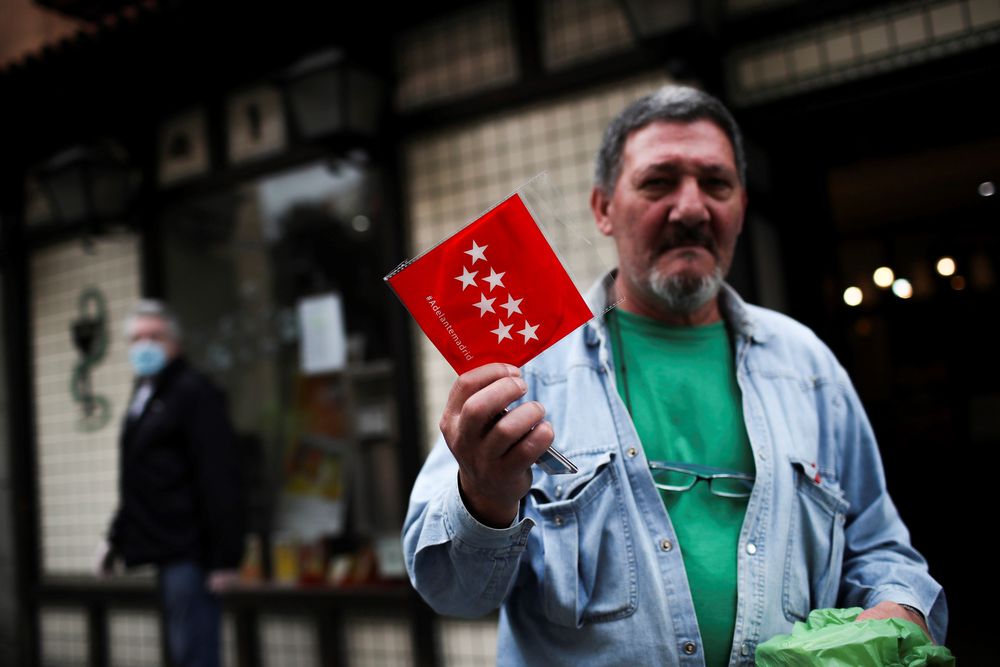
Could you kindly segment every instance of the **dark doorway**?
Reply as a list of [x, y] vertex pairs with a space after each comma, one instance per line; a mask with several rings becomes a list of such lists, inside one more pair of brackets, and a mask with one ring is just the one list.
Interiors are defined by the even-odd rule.
[[[989, 635], [980, 603], [980, 578], [992, 568], [974, 515], [996, 506], [985, 480], [1000, 442], [1000, 358], [992, 341], [991, 316], [1000, 302], [997, 281], [1000, 270], [1000, 192], [1000, 105], [984, 92], [998, 77], [996, 51], [951, 59], [745, 111], [741, 114], [749, 139], [766, 151], [769, 179], [757, 202], [780, 230], [790, 314], [808, 324], [831, 346], [855, 382], [880, 443], [890, 491], [932, 573], [945, 587], [950, 609], [948, 645], [962, 662], [986, 663]], [[873, 272], [883, 265], [908, 282], [882, 288], [874, 283]], [[854, 306], [845, 303], [845, 289], [857, 286], [862, 302]]]

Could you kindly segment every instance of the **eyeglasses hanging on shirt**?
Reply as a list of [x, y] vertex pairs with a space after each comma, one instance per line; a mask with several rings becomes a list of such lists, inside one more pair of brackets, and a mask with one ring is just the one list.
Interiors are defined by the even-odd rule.
[[656, 487], [662, 491], [679, 492], [690, 490], [700, 481], [706, 481], [712, 494], [720, 497], [741, 499], [750, 497], [754, 484], [755, 476], [738, 471], [702, 465], [670, 461], [650, 461], [649, 466]]

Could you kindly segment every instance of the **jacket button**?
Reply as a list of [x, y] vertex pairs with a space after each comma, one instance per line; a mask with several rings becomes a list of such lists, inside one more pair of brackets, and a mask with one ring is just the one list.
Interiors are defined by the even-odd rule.
[[635, 447], [631, 447], [626, 451], [627, 455], [631, 458], [635, 457], [637, 455], [637, 451]]
[[672, 543], [667, 539], [663, 539], [660, 544], [660, 548], [665, 552], [668, 552], [672, 550]]
[[740, 655], [743, 656], [748, 656], [750, 652], [749, 646], [747, 642], [743, 642], [741, 645], [740, 651]]
[[755, 544], [751, 542], [752, 543], [747, 543], [746, 548], [746, 553], [750, 555], [752, 555], [756, 554], [757, 550], [757, 548]]
[[685, 654], [690, 655], [694, 654], [696, 650], [696, 646], [694, 642], [688, 641], [683, 646], [683, 650]]
[[562, 516], [558, 515], [554, 517], [554, 523], [558, 526], [562, 526], [564, 522], [564, 520]]

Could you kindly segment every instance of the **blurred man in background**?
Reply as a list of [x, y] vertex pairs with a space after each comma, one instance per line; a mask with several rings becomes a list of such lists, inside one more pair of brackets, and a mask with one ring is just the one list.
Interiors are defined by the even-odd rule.
[[125, 331], [129, 344], [129, 359], [136, 377], [135, 389], [123, 424], [120, 442], [120, 504], [109, 531], [107, 545], [99, 559], [99, 572], [106, 575], [121, 560], [126, 567], [148, 564], [156, 565], [168, 648], [172, 661], [179, 667], [215, 667], [220, 664], [220, 634], [221, 608], [217, 594], [236, 579], [244, 542], [244, 520], [240, 458], [222, 392], [205, 377], [189, 366], [181, 354], [181, 332], [177, 320], [163, 303], [153, 300], [142, 300], [125, 320]]

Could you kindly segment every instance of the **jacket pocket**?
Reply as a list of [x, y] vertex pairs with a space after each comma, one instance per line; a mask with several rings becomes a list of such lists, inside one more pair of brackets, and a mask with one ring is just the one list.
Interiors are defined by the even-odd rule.
[[814, 465], [798, 458], [790, 457], [795, 490], [790, 515], [789, 535], [785, 566], [783, 599], [785, 615], [789, 621], [805, 620], [810, 610], [831, 607], [836, 604], [844, 553], [844, 525], [849, 503], [844, 499], [842, 490], [839, 485], [820, 478]]
[[634, 547], [613, 452], [588, 454], [575, 452], [571, 456], [581, 471], [572, 476], [541, 477], [532, 488], [531, 498], [539, 517], [544, 549], [544, 561], [541, 580], [544, 613], [550, 620], [565, 627], [578, 628], [586, 624], [623, 618], [635, 612], [637, 600], [637, 577]]

